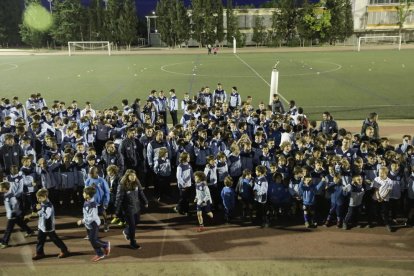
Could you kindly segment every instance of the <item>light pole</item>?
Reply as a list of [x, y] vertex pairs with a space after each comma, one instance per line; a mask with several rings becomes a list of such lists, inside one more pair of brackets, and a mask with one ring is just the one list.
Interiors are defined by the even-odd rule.
[[53, 13], [52, 10], [52, 1], [54, 0], [48, 0], [49, 4], [49, 10], [51, 14]]

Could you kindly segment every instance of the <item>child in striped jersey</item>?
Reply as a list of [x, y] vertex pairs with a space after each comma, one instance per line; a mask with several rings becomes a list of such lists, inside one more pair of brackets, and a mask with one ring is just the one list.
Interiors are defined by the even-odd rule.
[[218, 190], [217, 183], [217, 168], [215, 159], [213, 155], [209, 155], [208, 157], [207, 155], [207, 163], [204, 170], [204, 174], [206, 175], [207, 183], [208, 186], [211, 194], [212, 200], [214, 203], [214, 210], [218, 210], [218, 205], [220, 201], [220, 192], [222, 192]]
[[205, 213], [211, 218], [213, 218], [213, 214], [211, 211], [211, 207], [212, 201], [209, 189], [206, 182], [206, 176], [203, 171], [198, 171], [194, 173], [195, 182], [196, 186], [196, 197], [194, 201], [197, 205], [197, 214], [199, 225], [199, 229], [198, 227], [197, 231], [200, 232], [204, 231], [203, 214], [204, 213]]
[[224, 187], [224, 181], [225, 177], [229, 175], [228, 171], [227, 158], [224, 152], [219, 152], [217, 155], [216, 161], [217, 171], [217, 182], [218, 190], [221, 191]]
[[242, 169], [240, 153], [240, 149], [238, 145], [234, 142], [231, 146], [230, 149], [231, 153], [228, 157], [228, 167], [229, 175], [232, 177], [233, 181], [233, 186], [234, 188], [239, 178], [242, 174]]
[[373, 195], [373, 199], [376, 203], [377, 208], [379, 208], [382, 221], [385, 225], [388, 231], [392, 232], [393, 230], [390, 224], [389, 217], [389, 200], [391, 192], [393, 188], [393, 184], [392, 180], [388, 176], [388, 172], [389, 172], [388, 168], [384, 166], [379, 169], [379, 176], [375, 178], [373, 184], [373, 188], [375, 188], [375, 191]]
[[407, 192], [408, 200], [407, 205], [408, 203], [407, 214], [407, 220], [405, 225], [408, 227], [413, 227], [414, 225], [414, 165], [412, 165], [411, 168], [411, 173], [407, 179]]
[[177, 183], [179, 191], [179, 200], [176, 207], [174, 207], [174, 211], [181, 214], [188, 214], [189, 208], [189, 199], [191, 194], [192, 180], [193, 171], [191, 165], [189, 164], [190, 160], [190, 155], [186, 152], [182, 152], [179, 158], [179, 164], [177, 167], [177, 171], [176, 175], [177, 179]]
[[243, 169], [243, 173], [238, 182], [236, 189], [237, 195], [238, 193], [238, 198], [241, 202], [242, 206], [242, 219], [246, 219], [247, 215], [251, 220], [252, 218], [252, 212], [254, 199], [253, 198], [253, 183], [252, 174], [251, 170], [247, 169]]
[[403, 175], [403, 173], [400, 169], [400, 164], [396, 161], [392, 161], [390, 166], [390, 170], [388, 174], [388, 178], [390, 178], [392, 182], [392, 189], [390, 193], [390, 198], [389, 202], [390, 204], [391, 216], [392, 222], [396, 224], [397, 222], [397, 214], [399, 213], [400, 209], [400, 200], [405, 187], [405, 179]]
[[256, 167], [256, 176], [254, 180], [254, 184], [253, 188], [254, 198], [256, 205], [256, 222], [262, 227], [268, 227], [269, 224], [266, 205], [267, 201], [268, 181], [266, 178], [266, 174], [267, 170], [265, 166], [261, 165]]
[[156, 181], [154, 187], [154, 195], [159, 201], [162, 195], [168, 198], [171, 196], [170, 189], [171, 164], [168, 155], [168, 150], [165, 146], [159, 149], [158, 155], [158, 159], [155, 160], [154, 165], [154, 169]]

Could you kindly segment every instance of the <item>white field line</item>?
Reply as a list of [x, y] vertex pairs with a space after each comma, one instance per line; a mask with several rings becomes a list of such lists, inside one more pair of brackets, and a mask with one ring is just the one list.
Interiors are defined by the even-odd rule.
[[[259, 73], [246, 62], [236, 54], [234, 55], [244, 64], [254, 73], [256, 74], [256, 76], [263, 80], [269, 87], [271, 86], [269, 82], [264, 79]], [[290, 103], [289, 102], [283, 95], [278, 92], [278, 94], [286, 103]]]
[[0, 72], [5, 72], [13, 70], [16, 70], [19, 66], [17, 64], [7, 63], [1, 63], [0, 66], [7, 65], [11, 66], [11, 68], [4, 69], [0, 69]]
[[[184, 76], [191, 76], [194, 74], [192, 73], [184, 73], [167, 70], [166, 68], [172, 66], [182, 64], [191, 63], [189, 62], [180, 62], [178, 63], [166, 64], [160, 67], [161, 70], [167, 73]], [[254, 76], [233, 75], [226, 75], [226, 77], [233, 78], [243, 78], [256, 77]], [[216, 77], [218, 78], [223, 76], [217, 75], [213, 75], [199, 74], [195, 73], [197, 77]]]
[[[303, 76], [316, 75], [329, 73], [337, 71], [341, 69], [342, 69], [342, 65], [335, 63], [331, 62], [319, 61], [314, 61], [317, 63], [321, 63], [328, 64], [336, 66], [335, 68], [322, 71], [313, 70], [313, 72], [304, 73], [284, 74], [279, 74], [279, 77], [290, 77]], [[165, 64], [160, 67], [160, 70], [171, 74], [185, 76], [191, 76], [194, 74], [192, 73], [184, 73], [168, 70], [167, 68], [172, 66], [184, 64], [189, 64], [192, 62], [179, 62], [177, 63]], [[255, 77], [257, 76], [245, 75], [226, 75], [226, 77], [231, 78], [244, 78]], [[197, 77], [209, 77], [220, 78], [221, 76], [222, 75], [200, 74], [196, 74]]]

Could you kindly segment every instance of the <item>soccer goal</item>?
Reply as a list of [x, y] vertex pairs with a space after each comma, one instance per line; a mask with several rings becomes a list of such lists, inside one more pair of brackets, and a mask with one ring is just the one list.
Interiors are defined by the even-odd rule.
[[71, 56], [75, 54], [100, 54], [104, 53], [109, 55], [110, 57], [111, 53], [111, 43], [108, 41], [71, 41], [69, 42], [68, 43], [68, 48], [69, 56]]
[[357, 49], [358, 53], [360, 51], [362, 47], [368, 47], [366, 48], [373, 46], [373, 47], [380, 46], [387, 48], [387, 47], [398, 48], [398, 50], [401, 50], [401, 45], [402, 37], [400, 36], [363, 36], [358, 38], [358, 44]]

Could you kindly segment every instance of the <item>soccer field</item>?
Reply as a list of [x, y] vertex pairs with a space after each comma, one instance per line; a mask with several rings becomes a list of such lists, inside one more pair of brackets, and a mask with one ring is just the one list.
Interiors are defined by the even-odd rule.
[[85, 101], [91, 101], [94, 108], [102, 108], [116, 105], [120, 106], [121, 99], [126, 98], [132, 100], [136, 98], [146, 99], [150, 90], [154, 89], [167, 91], [174, 87], [180, 99], [184, 92], [197, 93], [202, 86], [209, 86], [214, 89], [219, 81], [229, 93], [232, 86], [237, 86], [244, 99], [248, 95], [253, 96], [255, 105], [261, 101], [268, 102], [271, 70], [276, 61], [280, 61], [278, 68], [280, 72], [279, 85], [279, 92], [284, 100], [296, 100], [297, 106], [302, 106], [311, 119], [320, 119], [322, 111], [330, 111], [336, 119], [363, 119], [370, 112], [374, 111], [380, 114], [380, 118], [414, 118], [413, 78], [414, 74], [414, 50], [383, 50], [369, 51], [359, 52], [346, 51], [308, 52], [240, 53], [236, 55], [228, 53], [220, 53], [216, 56], [196, 53], [192, 54], [102, 55], [63, 56], [59, 55], [6, 56], [0, 56], [0, 77], [2, 97], [18, 96], [24, 101], [32, 92], [41, 92], [48, 102], [55, 100], [62, 100], [68, 103], [75, 98], [81, 107]]

